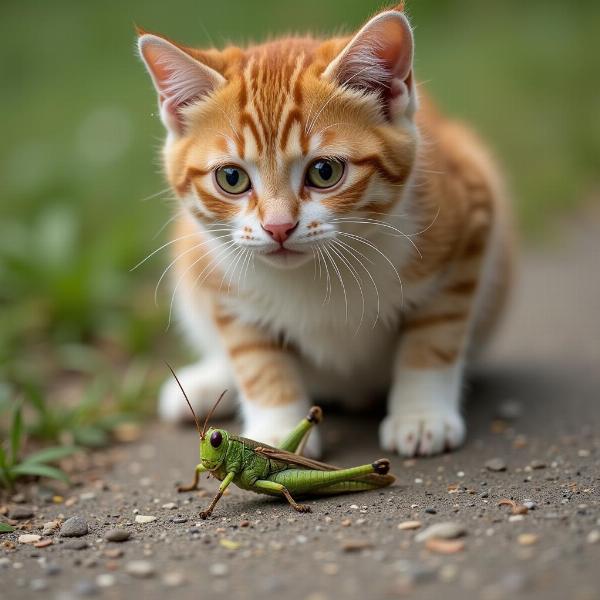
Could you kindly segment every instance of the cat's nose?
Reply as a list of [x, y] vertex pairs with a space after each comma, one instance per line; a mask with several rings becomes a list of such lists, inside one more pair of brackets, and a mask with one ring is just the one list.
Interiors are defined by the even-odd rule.
[[276, 241], [281, 244], [287, 240], [291, 234], [298, 226], [298, 220], [295, 224], [290, 222], [282, 223], [268, 223], [262, 224], [263, 229]]

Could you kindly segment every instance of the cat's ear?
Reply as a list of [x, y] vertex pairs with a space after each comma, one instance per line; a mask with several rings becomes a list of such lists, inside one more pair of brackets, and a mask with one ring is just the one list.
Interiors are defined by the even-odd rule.
[[401, 115], [412, 116], [416, 108], [416, 97], [413, 74], [413, 53], [414, 45], [411, 27], [401, 7], [379, 13], [360, 29], [337, 57], [328, 65], [322, 76], [336, 82], [340, 85], [380, 95], [386, 116], [391, 119]]
[[187, 105], [202, 98], [224, 84], [226, 80], [220, 73], [198, 61], [178, 46], [158, 36], [142, 32], [138, 40], [139, 53], [151, 77], [158, 94], [161, 119], [168, 130], [176, 135], [182, 134], [183, 126], [181, 109]]

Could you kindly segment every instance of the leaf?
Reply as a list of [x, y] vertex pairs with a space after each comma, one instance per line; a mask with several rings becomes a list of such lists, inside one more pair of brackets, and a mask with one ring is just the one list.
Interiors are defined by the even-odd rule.
[[50, 447], [30, 455], [25, 458], [22, 464], [38, 464], [52, 462], [56, 461], [71, 455], [79, 450], [79, 448], [75, 446], [58, 446], [54, 447]]
[[24, 463], [11, 468], [11, 474], [19, 476], [22, 475], [28, 475], [46, 477], [63, 481], [68, 483], [69, 479], [66, 473], [55, 467], [43, 464], [30, 463], [32, 464]]
[[15, 528], [10, 525], [6, 523], [0, 522], [0, 533], [10, 533], [15, 531]]
[[22, 430], [22, 410], [21, 405], [17, 405], [14, 410], [10, 433], [11, 443], [11, 464], [16, 464], [18, 455], [21, 446]]

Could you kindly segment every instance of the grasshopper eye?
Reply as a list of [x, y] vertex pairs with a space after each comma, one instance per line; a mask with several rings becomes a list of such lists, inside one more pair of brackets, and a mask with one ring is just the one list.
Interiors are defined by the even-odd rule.
[[221, 445], [222, 441], [222, 435], [220, 431], [215, 431], [211, 434], [210, 441], [210, 442], [213, 448], [217, 448]]

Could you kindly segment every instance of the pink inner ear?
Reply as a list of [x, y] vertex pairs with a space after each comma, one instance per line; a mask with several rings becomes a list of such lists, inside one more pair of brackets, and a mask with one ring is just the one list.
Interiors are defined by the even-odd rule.
[[140, 37], [139, 46], [142, 57], [150, 73], [159, 97], [159, 104], [161, 108], [161, 116], [166, 127], [176, 132], [181, 132], [182, 123], [181, 108], [193, 102], [202, 98], [224, 83], [224, 79], [219, 73], [199, 62], [177, 46], [162, 38], [149, 34], [145, 34]]
[[391, 109], [390, 102], [405, 94], [407, 100], [402, 104], [401, 110], [408, 108], [412, 79], [413, 42], [411, 29], [405, 17], [400, 12], [390, 11], [377, 16], [358, 33], [332, 68], [332, 73], [340, 84], [367, 91], [378, 93], [383, 99], [386, 116], [390, 116]]

